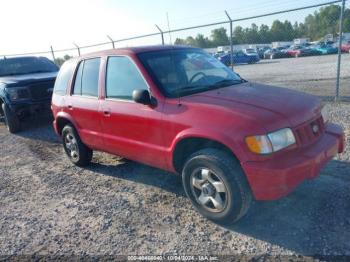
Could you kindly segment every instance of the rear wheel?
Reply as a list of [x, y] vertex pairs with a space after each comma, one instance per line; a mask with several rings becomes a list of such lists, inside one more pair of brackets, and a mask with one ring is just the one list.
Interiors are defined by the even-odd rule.
[[8, 106], [4, 103], [1, 105], [3, 117], [8, 130], [11, 133], [15, 133], [19, 132], [21, 128], [19, 119], [18, 118], [15, 113], [12, 112]]
[[93, 153], [93, 151], [86, 146], [81, 140], [75, 128], [70, 125], [67, 125], [63, 128], [62, 133], [62, 140], [64, 148], [65, 151], [68, 157], [71, 161], [71, 162], [80, 167], [87, 166], [91, 161]]
[[246, 214], [252, 200], [252, 196], [250, 188], [243, 172], [238, 162], [230, 156], [220, 150], [208, 148], [197, 152], [190, 157], [186, 163], [182, 175], [184, 188], [187, 195], [199, 213], [211, 220], [223, 224], [230, 224], [237, 221]]

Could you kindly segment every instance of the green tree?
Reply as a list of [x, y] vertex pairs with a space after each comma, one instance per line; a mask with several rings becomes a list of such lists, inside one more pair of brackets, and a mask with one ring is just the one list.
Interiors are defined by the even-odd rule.
[[228, 45], [229, 43], [229, 39], [227, 34], [227, 30], [225, 28], [221, 27], [222, 28], [215, 29], [211, 31], [211, 39], [213, 46], [221, 46]]
[[262, 24], [259, 29], [259, 35], [260, 43], [270, 43], [271, 41], [271, 37], [270, 30], [269, 26]]
[[[263, 24], [259, 27], [255, 24], [253, 24], [248, 28], [244, 28], [240, 26], [235, 26], [233, 34], [233, 44], [245, 44], [268, 43], [275, 41], [291, 41], [296, 38], [308, 37], [312, 40], [319, 40], [328, 34], [332, 34], [336, 37], [339, 32], [339, 20], [341, 11], [339, 5], [329, 5], [329, 6], [321, 8], [305, 18], [303, 22], [297, 22], [292, 25], [290, 21], [285, 21], [275, 20], [270, 27]], [[195, 46], [204, 47], [215, 47], [229, 44], [229, 38], [225, 28], [222, 27], [217, 29], [212, 30], [210, 39], [201, 34], [197, 35], [196, 38], [191, 37], [187, 37], [186, 40], [181, 39], [177, 39], [175, 43], [184, 43]], [[346, 9], [344, 15], [344, 32], [350, 32], [350, 9]]]
[[72, 57], [66, 54], [63, 58], [55, 58], [54, 62], [57, 66], [61, 67], [64, 62], [72, 58]]
[[176, 45], [186, 45], [186, 41], [180, 38], [176, 38], [175, 42], [173, 43]]
[[245, 34], [244, 30], [241, 26], [237, 26], [237, 28], [236, 26], [233, 32], [233, 37], [236, 44], [242, 44], [244, 43], [246, 39], [245, 38]]
[[209, 39], [202, 34], [198, 34], [195, 39], [196, 45], [198, 47], [202, 48], [206, 48], [211, 47], [211, 43]]

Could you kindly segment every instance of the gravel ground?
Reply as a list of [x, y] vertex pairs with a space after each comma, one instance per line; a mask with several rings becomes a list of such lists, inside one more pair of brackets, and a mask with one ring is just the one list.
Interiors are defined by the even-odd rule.
[[[55, 135], [51, 125], [37, 121], [17, 135], [9, 135], [3, 124], [0, 124], [0, 256], [33, 254], [40, 255], [82, 255], [179, 254], [262, 255], [296, 256], [331, 255], [350, 255], [350, 154], [349, 150], [326, 166], [318, 178], [304, 183], [293, 193], [284, 199], [273, 202], [255, 202], [246, 217], [237, 224], [225, 228], [208, 221], [194, 211], [182, 188], [180, 177], [166, 172], [102, 153], [95, 153], [92, 166], [84, 169], [73, 166], [66, 158], [59, 140]], [[350, 104], [329, 104], [329, 111], [333, 121], [341, 124], [350, 136]], [[348, 149], [350, 142], [349, 137], [347, 143]]]
[[[296, 89], [316, 95], [328, 100], [333, 98], [335, 94], [337, 59], [337, 55], [328, 55], [324, 56], [318, 56], [270, 60], [262, 60], [259, 63], [250, 65], [239, 65], [235, 67], [235, 71], [239, 73], [243, 77], [251, 81], [259, 82]], [[343, 54], [342, 57], [341, 78], [340, 85], [340, 93], [345, 101], [350, 101], [350, 72], [349, 68], [350, 60], [350, 54]]]

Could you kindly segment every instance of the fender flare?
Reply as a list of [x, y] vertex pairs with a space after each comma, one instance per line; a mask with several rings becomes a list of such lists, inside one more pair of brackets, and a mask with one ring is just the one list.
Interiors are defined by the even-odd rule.
[[182, 131], [176, 136], [172, 143], [170, 148], [171, 158], [171, 162], [173, 161], [173, 157], [175, 149], [179, 142], [187, 138], [201, 138], [214, 141], [223, 145], [230, 149], [233, 155], [236, 156], [239, 161], [246, 158], [244, 151], [240, 144], [235, 141], [233, 137], [227, 135], [222, 132], [218, 132], [218, 130], [210, 129], [205, 129], [205, 130], [197, 128], [191, 128]]
[[58, 120], [60, 119], [64, 119], [70, 122], [76, 130], [80, 136], [79, 131], [79, 129], [77, 124], [75, 120], [72, 117], [72, 116], [67, 113], [63, 111], [59, 111], [61, 112], [58, 112], [55, 118], [54, 125], [55, 125], [54, 127], [58, 134]]

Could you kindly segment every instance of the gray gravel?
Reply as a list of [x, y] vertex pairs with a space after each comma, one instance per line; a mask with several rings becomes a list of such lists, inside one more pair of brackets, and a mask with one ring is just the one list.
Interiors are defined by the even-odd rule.
[[[350, 255], [350, 150], [338, 158], [333, 160], [323, 169], [320, 178], [303, 183], [294, 193], [279, 201], [254, 203], [247, 216], [237, 224], [226, 228], [216, 225], [202, 217], [194, 211], [182, 188], [180, 177], [146, 166], [101, 153], [96, 153], [91, 167], [84, 169], [73, 166], [64, 155], [62, 148], [50, 125], [38, 122], [33, 124], [17, 135], [9, 135], [4, 126], [0, 123], [0, 255], [26, 254], [81, 255], [152, 254], [202, 254], [295, 255]], [[350, 104], [329, 104], [329, 111], [333, 121], [341, 124], [350, 135]], [[350, 142], [349, 137], [346, 143], [349, 149]]]

